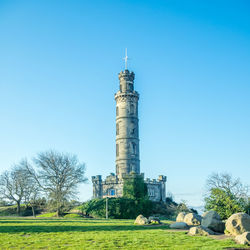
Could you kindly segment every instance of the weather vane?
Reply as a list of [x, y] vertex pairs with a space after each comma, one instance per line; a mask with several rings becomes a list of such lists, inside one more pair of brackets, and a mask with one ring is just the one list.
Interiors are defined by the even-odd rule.
[[127, 52], [127, 47], [125, 50], [125, 57], [123, 58], [125, 62], [125, 71], [127, 68], [127, 63], [128, 59]]

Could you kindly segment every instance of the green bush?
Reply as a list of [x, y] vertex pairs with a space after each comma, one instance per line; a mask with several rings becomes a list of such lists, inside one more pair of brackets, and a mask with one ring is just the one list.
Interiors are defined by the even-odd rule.
[[143, 199], [148, 199], [147, 188], [147, 186], [145, 182], [144, 181], [143, 176], [132, 172], [130, 174], [123, 176], [124, 181], [123, 186], [123, 197], [125, 198], [138, 200]]
[[[139, 214], [143, 214], [144, 216], [148, 216], [151, 214], [152, 206], [152, 202], [148, 199], [147, 192], [147, 188], [145, 182], [144, 184], [143, 176], [135, 173], [131, 173], [123, 177], [124, 181], [123, 186], [123, 198], [108, 198], [108, 214], [109, 218], [120, 219], [132, 219], [136, 218]], [[106, 218], [106, 198], [102, 199], [94, 199], [87, 202], [83, 204], [82, 208], [82, 212], [90, 216], [102, 218]]]
[[217, 188], [213, 188], [212, 190], [211, 188], [210, 196], [206, 197], [205, 200], [205, 209], [208, 210], [213, 210], [217, 212], [220, 216], [222, 219], [226, 219], [230, 217], [232, 214], [240, 212], [244, 212], [244, 203], [241, 199], [237, 199], [232, 193], [224, 191], [223, 189]]
[[[148, 200], [137, 200], [126, 198], [108, 198], [108, 212], [109, 218], [120, 219], [132, 219], [136, 218], [139, 214], [143, 214], [145, 216], [149, 216], [151, 212], [152, 206], [152, 202]], [[98, 218], [105, 218], [106, 216], [106, 199], [93, 199], [83, 204], [82, 209], [83, 213], [87, 215], [92, 216]]]

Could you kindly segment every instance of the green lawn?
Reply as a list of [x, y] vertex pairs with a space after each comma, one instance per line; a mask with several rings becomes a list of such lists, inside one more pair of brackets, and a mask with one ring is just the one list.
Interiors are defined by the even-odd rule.
[[194, 237], [189, 236], [184, 232], [174, 232], [168, 229], [168, 225], [158, 226], [139, 226], [133, 225], [133, 220], [124, 220], [84, 219], [49, 219], [43, 218], [35, 219], [13, 218], [0, 218], [0, 249], [90, 249], [114, 249], [118, 248], [129, 249], [182, 249], [221, 249], [229, 247], [241, 247], [230, 240], [215, 240], [208, 237], [202, 237], [198, 236]]

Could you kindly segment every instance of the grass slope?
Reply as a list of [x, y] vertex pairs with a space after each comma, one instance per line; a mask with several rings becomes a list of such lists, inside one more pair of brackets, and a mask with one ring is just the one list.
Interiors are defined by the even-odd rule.
[[[17, 205], [11, 205], [13, 206], [8, 206], [0, 207], [0, 216], [17, 216]], [[24, 212], [25, 208], [25, 205], [21, 204], [21, 213]]]
[[118, 248], [129, 249], [211, 249], [222, 249], [228, 247], [240, 247], [231, 240], [215, 240], [208, 237], [202, 237], [198, 236], [194, 237], [189, 236], [184, 232], [175, 232], [168, 230], [168, 225], [158, 226], [139, 226], [133, 225], [133, 220], [122, 220], [86, 219], [48, 219], [42, 218], [38, 219], [10, 218], [0, 218], [0, 249], [51, 249], [114, 249]]

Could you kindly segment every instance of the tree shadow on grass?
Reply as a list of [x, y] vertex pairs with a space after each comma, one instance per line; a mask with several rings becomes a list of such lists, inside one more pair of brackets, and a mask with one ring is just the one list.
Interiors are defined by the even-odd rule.
[[[72, 220], [54, 219], [50, 220], [46, 219], [26, 219], [22, 220], [0, 220], [0, 225], [3, 224], [12, 224], [10, 223], [17, 224], [22, 224], [26, 223], [30, 224], [32, 223], [36, 224], [45, 223], [84, 223], [82, 224], [91, 223], [95, 224], [100, 223], [108, 223], [108, 222], [100, 221], [95, 221], [80, 219], [76, 220]], [[109, 222], [110, 224], [111, 223], [113, 222]]]
[[101, 231], [136, 231], [149, 230], [164, 229], [168, 229], [168, 225], [154, 226], [147, 226], [125, 225], [120, 226], [112, 225], [97, 225], [91, 226], [93, 225], [83, 226], [70, 226], [66, 225], [58, 226], [48, 226], [40, 225], [34, 226], [36, 225], [18, 226], [7, 226], [3, 225], [1, 226], [0, 227], [0, 233], [21, 233], [19, 232], [28, 233], [41, 233], [45, 232], [49, 233], [54, 232], [80, 232]]

